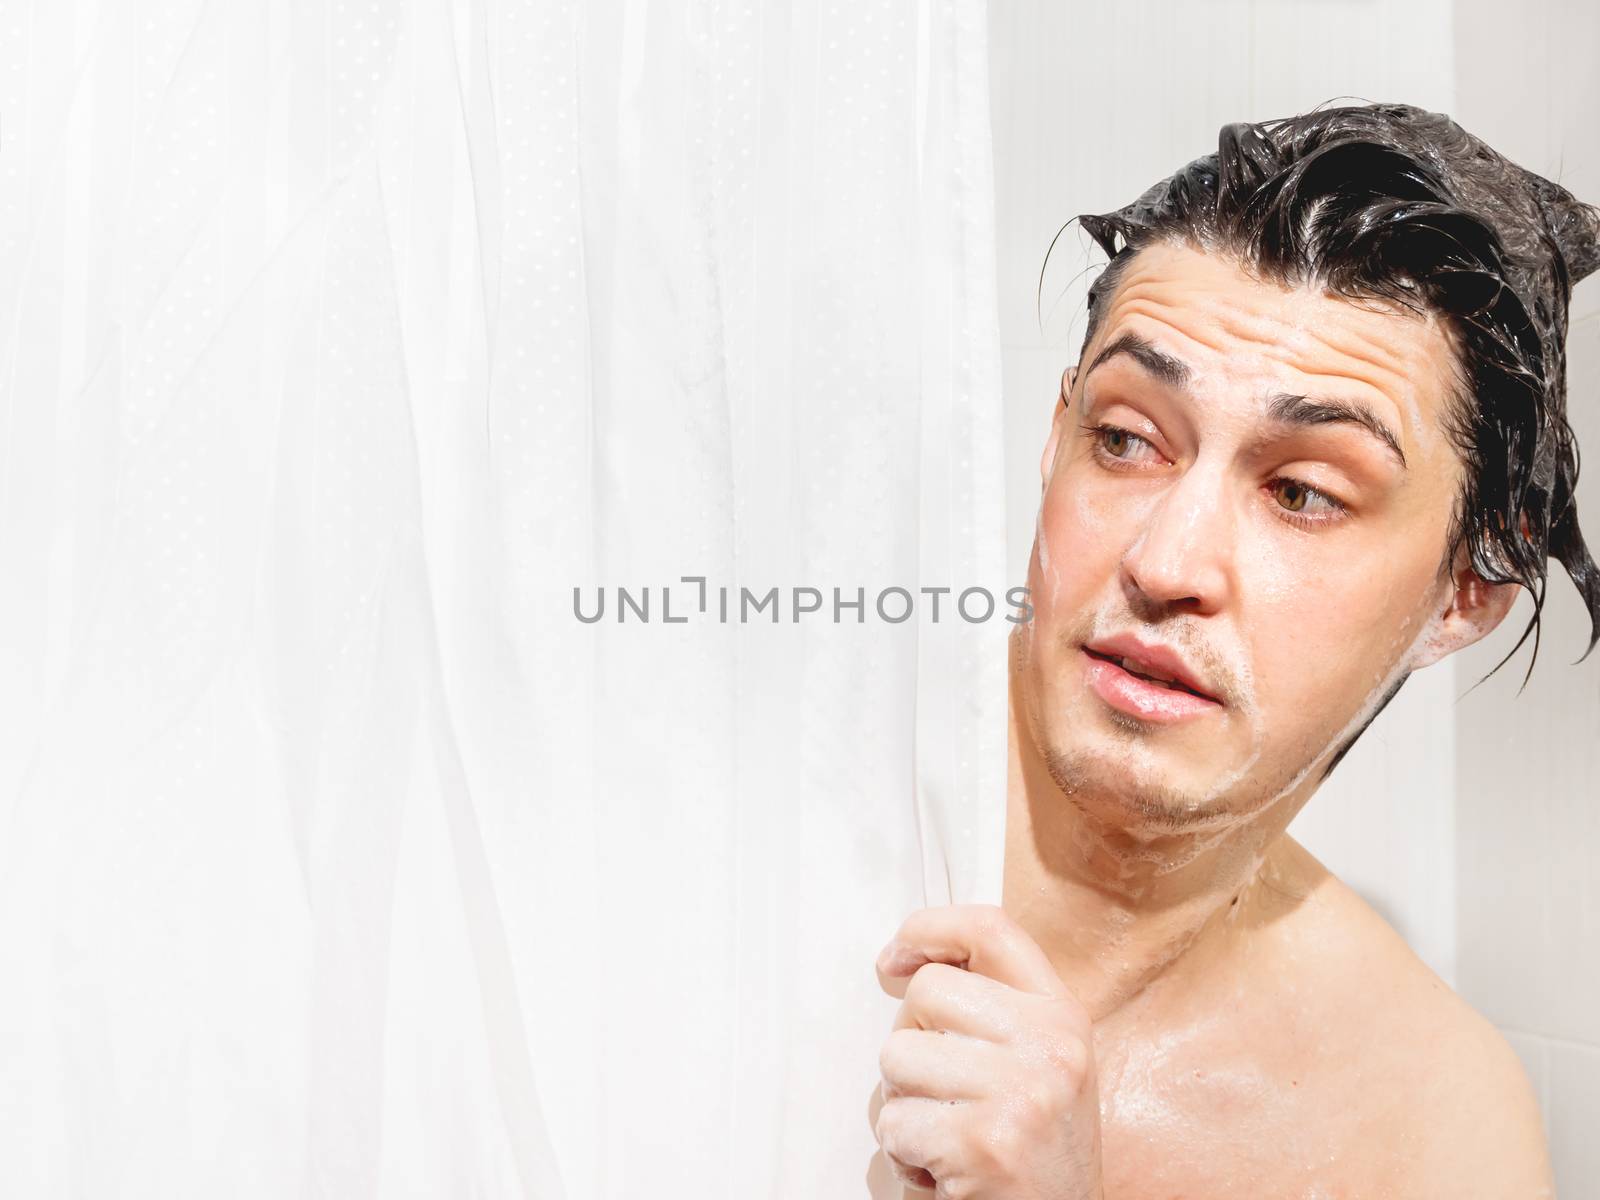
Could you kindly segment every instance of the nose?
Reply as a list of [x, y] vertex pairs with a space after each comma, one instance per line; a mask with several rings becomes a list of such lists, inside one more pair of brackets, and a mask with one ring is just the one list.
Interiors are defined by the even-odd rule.
[[1122, 564], [1124, 585], [1131, 602], [1145, 609], [1174, 609], [1201, 615], [1217, 611], [1225, 604], [1231, 582], [1235, 539], [1235, 516], [1221, 471], [1194, 464], [1156, 500], [1143, 530], [1125, 552]]

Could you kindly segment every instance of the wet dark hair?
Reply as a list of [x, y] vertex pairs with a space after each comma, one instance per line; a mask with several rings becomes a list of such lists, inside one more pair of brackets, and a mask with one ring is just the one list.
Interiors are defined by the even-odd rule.
[[1444, 115], [1399, 104], [1325, 107], [1292, 118], [1223, 126], [1215, 153], [1198, 158], [1118, 211], [1077, 219], [1111, 259], [1090, 290], [1086, 348], [1108, 299], [1136, 251], [1154, 242], [1174, 242], [1227, 255], [1256, 277], [1292, 286], [1310, 283], [1352, 300], [1381, 300], [1440, 317], [1454, 337], [1458, 362], [1445, 430], [1467, 466], [1440, 570], [1447, 569], [1464, 541], [1472, 567], [1488, 583], [1518, 583], [1532, 595], [1536, 610], [1521, 637], [1496, 670], [1534, 633], [1532, 672], [1550, 557], [1559, 560], [1583, 597], [1592, 625], [1586, 657], [1600, 639], [1600, 574], [1580, 532], [1574, 494], [1579, 465], [1577, 444], [1566, 418], [1566, 338], [1571, 285], [1600, 266], [1600, 210], [1580, 202], [1559, 185], [1518, 167]]

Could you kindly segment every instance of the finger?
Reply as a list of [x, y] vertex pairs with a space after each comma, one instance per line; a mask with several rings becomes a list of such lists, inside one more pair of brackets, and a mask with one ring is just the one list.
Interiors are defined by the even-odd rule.
[[908, 1165], [887, 1152], [880, 1149], [880, 1153], [889, 1167], [892, 1175], [901, 1183], [909, 1188], [931, 1191], [936, 1190], [937, 1182], [925, 1168]]
[[897, 1178], [908, 1188], [918, 1191], [934, 1192], [939, 1184], [925, 1168], [908, 1166], [885, 1152], [885, 1157]]
[[916, 1097], [887, 1098], [879, 1113], [875, 1127], [875, 1135], [885, 1154], [899, 1167], [910, 1169], [921, 1168], [938, 1180], [947, 1167], [940, 1148], [956, 1144], [951, 1123], [960, 1106], [942, 1101]]
[[891, 1032], [880, 1049], [881, 1094], [884, 1098], [915, 1097], [944, 1100], [971, 1100], [985, 1098], [993, 1088], [994, 1081], [1005, 1076], [1006, 1064], [999, 1059], [1000, 1050], [992, 1043], [958, 1034], [902, 1027]]
[[[932, 1190], [937, 1186], [934, 1179], [924, 1168], [911, 1166], [902, 1162], [880, 1148], [879, 1155], [897, 1180], [910, 1187]], [[873, 1089], [873, 1096], [869, 1106], [869, 1126], [877, 1138], [877, 1119], [887, 1099], [884, 1093], [884, 1087], [881, 1082]], [[870, 1186], [871, 1173], [869, 1170], [869, 1189], [875, 1196], [879, 1190], [874, 1186]]]
[[1030, 935], [998, 906], [989, 905], [952, 905], [921, 909], [908, 917], [878, 958], [879, 981], [884, 990], [897, 997], [904, 995], [905, 981], [925, 962], [941, 962], [961, 967], [1023, 991], [1046, 995], [1062, 996], [1068, 993], [1046, 956]]
[[906, 983], [903, 1000], [893, 1022], [893, 1029], [910, 1028], [954, 1033], [993, 1042], [1007, 1041], [1017, 1030], [1018, 1022], [1026, 1002], [1039, 998], [988, 978], [942, 963], [926, 963]]

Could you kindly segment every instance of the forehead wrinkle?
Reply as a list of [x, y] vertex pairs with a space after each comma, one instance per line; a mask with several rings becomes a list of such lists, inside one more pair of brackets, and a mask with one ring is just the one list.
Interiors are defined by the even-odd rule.
[[[1357, 328], [1345, 329], [1321, 327], [1312, 336], [1327, 350], [1371, 368], [1371, 376], [1349, 371], [1342, 366], [1338, 374], [1355, 378], [1389, 394], [1413, 394], [1420, 389], [1419, 381], [1440, 376], [1439, 366], [1425, 347], [1406, 344], [1404, 339], [1384, 337], [1377, 327], [1370, 331]], [[1328, 372], [1301, 368], [1304, 373], [1313, 376], [1328, 376]], [[1440, 334], [1440, 348], [1448, 349]], [[1393, 385], [1384, 383], [1385, 378], [1393, 380]], [[1418, 323], [1421, 330], [1429, 328]], [[1406, 320], [1405, 315], [1394, 319]]]
[[[1161, 279], [1134, 278], [1128, 279], [1115, 297], [1106, 323], [1107, 341], [1119, 330], [1119, 317], [1132, 316], [1150, 318], [1188, 342], [1208, 349], [1226, 362], [1242, 342], [1259, 349], [1264, 357], [1308, 380], [1326, 381], [1327, 395], [1335, 396], [1357, 384], [1381, 396], [1408, 428], [1415, 444], [1426, 442], [1416, 376], [1437, 377], [1440, 373], [1426, 353], [1354, 330], [1291, 321], [1283, 315], [1254, 312], [1219, 298], [1215, 291]], [[1323, 293], [1258, 284], [1278, 290], [1298, 308], [1293, 292], [1300, 291], [1306, 299], [1346, 305], [1377, 320], [1413, 319], [1409, 313], [1371, 310]], [[1211, 317], [1221, 338], [1203, 320], [1197, 327], [1181, 318], [1195, 312]], [[1165, 293], [1199, 294], [1200, 302], [1164, 299]], [[1329, 370], [1325, 358], [1330, 354], [1344, 357], [1337, 370]], [[1430, 322], [1433, 333], [1444, 338], [1443, 331]], [[1295, 388], [1311, 395], [1323, 390]], [[1199, 373], [1204, 366], [1191, 363]]]

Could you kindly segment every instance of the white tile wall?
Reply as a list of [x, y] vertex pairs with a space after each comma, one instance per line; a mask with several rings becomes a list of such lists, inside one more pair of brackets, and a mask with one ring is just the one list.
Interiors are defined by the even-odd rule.
[[1600, 1194], [1600, 1125], [1595, 1116], [1600, 1113], [1600, 1048], [1590, 1045], [1552, 1041], [1547, 1049], [1550, 1064], [1549, 1097], [1549, 1124], [1558, 1194], [1564, 1200], [1591, 1200]]
[[[1588, 641], [1589, 621], [1561, 567], [1552, 563], [1538, 664], [1524, 691], [1516, 694], [1528, 661], [1527, 648], [1457, 707], [1458, 978], [1463, 996], [1502, 1026], [1541, 1090], [1561, 1198], [1600, 1197], [1600, 768], [1600, 649], [1581, 665], [1571, 665]], [[1535, 0], [1510, 9], [1484, 0], [1458, 0], [1456, 19], [1459, 121], [1522, 165], [1559, 180], [1585, 200], [1600, 203], [1600, 8], [1587, 0]], [[1600, 277], [1575, 289], [1569, 340], [1569, 416], [1587, 465], [1578, 487], [1579, 516], [1593, 550], [1600, 554]], [[1462, 659], [1463, 690], [1511, 647], [1532, 608], [1525, 598], [1497, 635]]]

